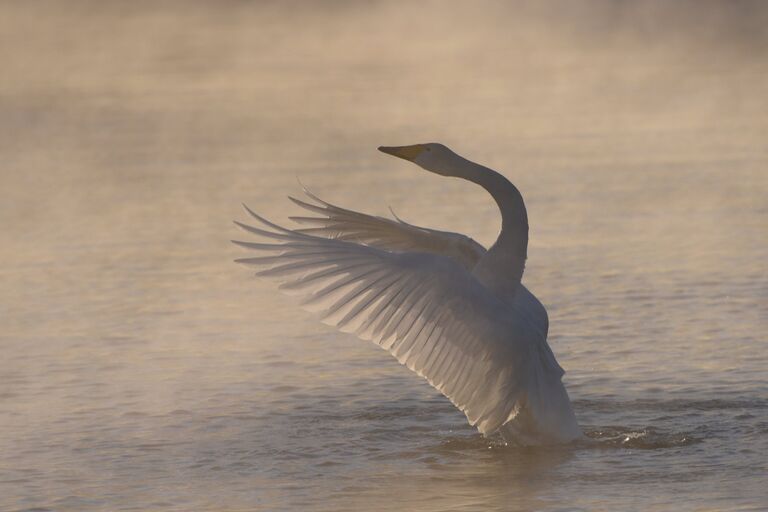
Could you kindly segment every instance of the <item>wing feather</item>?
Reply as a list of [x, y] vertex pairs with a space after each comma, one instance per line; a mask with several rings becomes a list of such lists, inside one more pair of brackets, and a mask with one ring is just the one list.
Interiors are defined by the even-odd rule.
[[[454, 403], [481, 432], [490, 433], [515, 416], [525, 398], [525, 369], [530, 358], [528, 347], [539, 340], [521, 337], [531, 330], [519, 329], [507, 306], [491, 293], [455, 258], [435, 251], [415, 252], [397, 252], [340, 238], [317, 236], [304, 230], [290, 230], [267, 220], [246, 208], [249, 214], [260, 223], [259, 227], [237, 223], [243, 230], [273, 242], [235, 242], [239, 247], [262, 254], [237, 260], [258, 269], [257, 275], [279, 279], [282, 289], [303, 294], [305, 307], [321, 311], [325, 322], [374, 342], [391, 352], [401, 363], [427, 380]], [[391, 220], [379, 225], [379, 220], [335, 207], [309, 194], [318, 203], [307, 209], [328, 215], [325, 235], [334, 227], [347, 229], [354, 220], [356, 226], [375, 226], [385, 232]], [[295, 200], [300, 206], [310, 204]]]
[[465, 235], [420, 227], [405, 222], [395, 215], [395, 220], [365, 214], [342, 208], [321, 199], [305, 188], [304, 192], [313, 203], [288, 196], [293, 203], [319, 216], [294, 216], [289, 218], [302, 225], [310, 226], [294, 230], [298, 233], [328, 237], [382, 248], [393, 251], [408, 251], [438, 254], [452, 258], [468, 269], [472, 269], [486, 251], [481, 245]]

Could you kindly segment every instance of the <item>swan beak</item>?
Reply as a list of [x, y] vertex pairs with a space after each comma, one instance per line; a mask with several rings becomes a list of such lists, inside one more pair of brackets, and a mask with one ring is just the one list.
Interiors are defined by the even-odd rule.
[[391, 155], [413, 162], [425, 149], [424, 145], [420, 144], [415, 145], [390, 147], [380, 146], [378, 150]]

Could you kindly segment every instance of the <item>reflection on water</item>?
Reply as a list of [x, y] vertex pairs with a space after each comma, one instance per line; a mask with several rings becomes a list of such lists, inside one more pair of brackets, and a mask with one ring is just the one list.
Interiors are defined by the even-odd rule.
[[[0, 5], [0, 222], [0, 346], [0, 510], [757, 510], [764, 508], [768, 417], [766, 335], [768, 328], [768, 184], [767, 7], [761, 2], [403, 2], [166, 2], [155, 4], [41, 1]], [[375, 152], [376, 146], [438, 140], [510, 177], [525, 195], [531, 223], [531, 245], [525, 280], [550, 310], [552, 347], [561, 362], [579, 420], [590, 439], [567, 447], [517, 448], [478, 435], [452, 405], [374, 346], [331, 331], [230, 261], [241, 254], [230, 243], [241, 200], [278, 221], [296, 212], [283, 196], [298, 192], [297, 177], [322, 196], [343, 206], [385, 216], [389, 205], [408, 222], [467, 233], [484, 244], [492, 243], [500, 222], [489, 197], [469, 184], [433, 176]]]

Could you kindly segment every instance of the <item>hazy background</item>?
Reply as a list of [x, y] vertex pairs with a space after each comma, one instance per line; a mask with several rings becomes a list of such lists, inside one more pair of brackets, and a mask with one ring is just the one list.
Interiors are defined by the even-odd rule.
[[[768, 266], [768, 3], [759, 1], [263, 2], [212, 1], [0, 2], [0, 438], [0, 508], [7, 510], [540, 510], [760, 510], [766, 507]], [[297, 178], [323, 197], [347, 207], [385, 216], [388, 205], [410, 222], [467, 233], [484, 244], [492, 244], [499, 225], [497, 211], [483, 191], [464, 182], [436, 177], [376, 151], [376, 146], [441, 141], [465, 156], [501, 171], [520, 187], [528, 207], [532, 233], [525, 282], [550, 309], [552, 347], [564, 367], [578, 417], [588, 434], [603, 443], [599, 449], [519, 451], [480, 438], [450, 404], [372, 345], [333, 332], [230, 261], [241, 254], [228, 240], [244, 236], [231, 226], [243, 202], [279, 221], [295, 211], [283, 196], [299, 192]]]

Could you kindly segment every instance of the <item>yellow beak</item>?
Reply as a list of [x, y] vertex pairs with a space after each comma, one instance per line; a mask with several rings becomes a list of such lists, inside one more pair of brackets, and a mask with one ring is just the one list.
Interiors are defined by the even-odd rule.
[[415, 144], [417, 145], [389, 147], [381, 146], [378, 149], [383, 152], [412, 162], [419, 154], [423, 152], [425, 148], [422, 144]]

